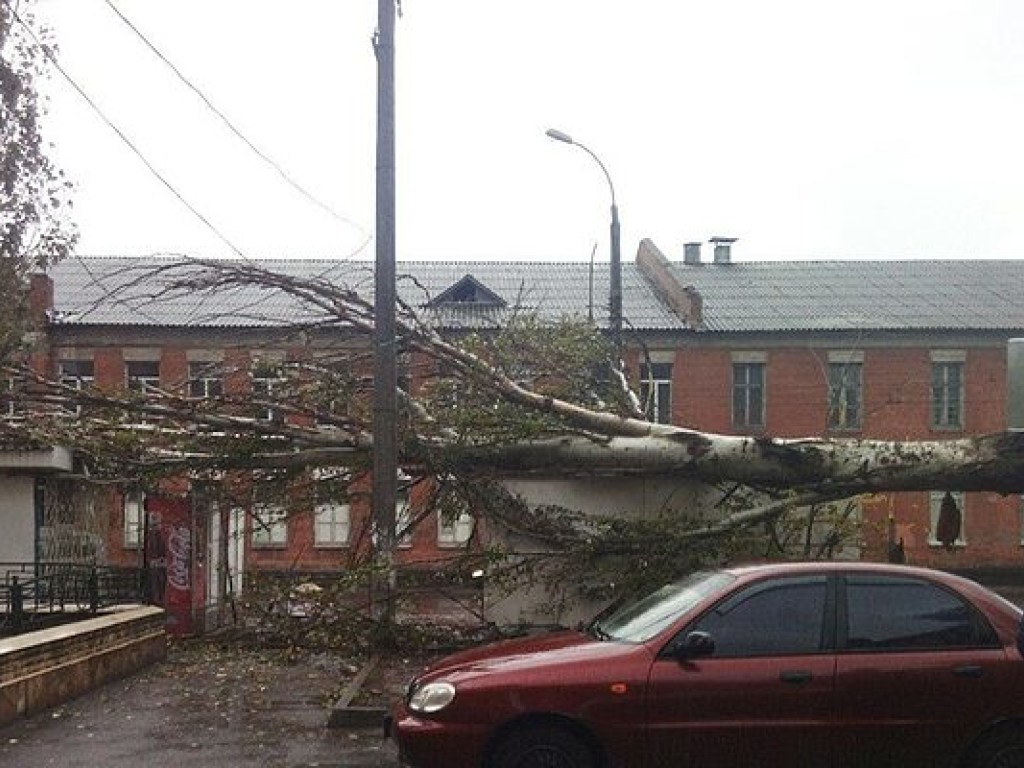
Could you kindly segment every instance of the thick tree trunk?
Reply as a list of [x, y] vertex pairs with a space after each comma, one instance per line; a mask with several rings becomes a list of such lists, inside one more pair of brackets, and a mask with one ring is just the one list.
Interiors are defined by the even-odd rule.
[[776, 439], [728, 436], [680, 430], [646, 437], [618, 437], [603, 441], [574, 437], [502, 446], [487, 450], [464, 448], [449, 457], [455, 466], [470, 469], [533, 472], [557, 470], [572, 473], [677, 474], [706, 482], [740, 483], [758, 488], [824, 491], [832, 497], [882, 491], [949, 490], [1024, 493], [1024, 432], [1006, 432], [947, 441], [899, 442], [869, 440]]

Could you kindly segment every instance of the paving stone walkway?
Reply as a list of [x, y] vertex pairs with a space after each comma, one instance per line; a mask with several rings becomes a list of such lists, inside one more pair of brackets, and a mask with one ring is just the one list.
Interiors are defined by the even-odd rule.
[[[393, 743], [384, 739], [381, 728], [328, 728], [331, 707], [348, 682], [359, 673], [362, 661], [321, 653], [287, 657], [284, 652], [195, 642], [172, 645], [167, 661], [130, 678], [113, 683], [48, 712], [0, 728], [0, 765], [21, 768], [139, 768], [180, 768], [183, 764], [232, 768], [390, 768], [398, 765]], [[406, 671], [401, 659], [379, 671], [365, 695], [379, 703], [396, 695]]]

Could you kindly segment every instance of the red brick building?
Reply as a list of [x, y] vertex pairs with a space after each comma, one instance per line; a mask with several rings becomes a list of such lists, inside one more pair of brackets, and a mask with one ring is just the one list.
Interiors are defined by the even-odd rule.
[[[641, 340], [650, 354], [642, 373], [653, 381], [653, 418], [719, 433], [788, 436], [826, 435], [901, 440], [940, 439], [1003, 430], [1007, 425], [1007, 341], [1024, 335], [1024, 261], [930, 261], [734, 262], [728, 241], [716, 241], [714, 259], [701, 260], [699, 246], [689, 245], [682, 260], [669, 260], [649, 241], [642, 241], [634, 264], [623, 265], [623, 315], [633, 353]], [[67, 380], [111, 387], [188, 387], [194, 394], [223, 390], [243, 393], [268, 384], [241, 374], [212, 378], [213, 363], [244, 372], [251, 357], [307, 354], [277, 336], [281, 323], [294, 319], [287, 304], [235, 292], [214, 305], [184, 296], [154, 300], [155, 285], [133, 284], [125, 275], [148, 264], [140, 259], [72, 259], [52, 269], [53, 301], [48, 329], [49, 367]], [[368, 503], [357, 494], [351, 503], [285, 514], [283, 510], [256, 506], [227, 510], [202, 509], [201, 494], [186, 501], [193, 550], [191, 582], [201, 592], [216, 594], [240, 584], [251, 569], [309, 572], [343, 568], [370, 536]], [[401, 298], [448, 331], [491, 327], [513, 310], [532, 310], [544, 317], [581, 316], [606, 326], [607, 273], [578, 263], [402, 263], [397, 270], [416, 279], [400, 283]], [[934, 538], [941, 493], [885, 494], [861, 500], [867, 558], [884, 558], [891, 526], [912, 562], [950, 568], [1016, 567], [1023, 553], [1022, 499], [983, 494], [956, 495], [964, 523], [956, 545], [947, 551]], [[432, 562], [465, 545], [473, 527], [468, 519], [447, 523], [427, 519], [403, 544], [401, 557], [408, 562]], [[107, 550], [112, 562], [141, 561], [141, 505], [131, 493], [116, 499], [107, 519]], [[268, 269], [323, 277], [366, 290], [370, 263], [277, 260], [260, 264]], [[327, 347], [350, 340], [325, 337], [314, 342]], [[416, 488], [408, 502], [416, 509]]]
[[[733, 262], [728, 245], [717, 244], [711, 263], [700, 260], [699, 246], [689, 245], [682, 261], [669, 262], [649, 240], [640, 245], [639, 261], [659, 264], [661, 273], [690, 297], [692, 331], [667, 343], [661, 357], [671, 368], [673, 422], [703, 430], [729, 434], [761, 434], [784, 437], [827, 436], [892, 440], [939, 440], [1000, 431], [1007, 428], [1007, 340], [1024, 335], [1024, 263], [1017, 261], [907, 261]], [[952, 550], [940, 545], [935, 533], [943, 492], [887, 494], [861, 499], [867, 558], [880, 559], [886, 555], [890, 523], [910, 562], [942, 568], [969, 569], [1024, 566], [1024, 510], [1021, 498], [980, 493], [954, 494], [962, 516], [961, 534]]]

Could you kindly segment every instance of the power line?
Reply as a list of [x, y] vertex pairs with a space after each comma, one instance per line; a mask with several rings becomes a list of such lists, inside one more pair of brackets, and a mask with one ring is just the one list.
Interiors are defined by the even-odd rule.
[[190, 80], [119, 10], [112, 0], [104, 0], [106, 4], [117, 16], [142, 42], [156, 56], [174, 73], [176, 77], [200, 99], [208, 109], [222, 121], [227, 128], [255, 154], [268, 165], [291, 187], [306, 199], [337, 220], [360, 231], [367, 238], [357, 251], [362, 249], [369, 242], [370, 236], [363, 227], [353, 220], [337, 212], [331, 207], [304, 188], [278, 163], [259, 148]]
[[246, 261], [250, 258], [188, 201], [158, 170], [119, 127], [115, 125], [61, 65], [54, 55], [50, 47], [42, 42], [31, 27], [19, 14], [9, 0], [0, 0], [8, 9], [16, 20], [32, 39], [42, 52], [45, 57], [100, 118], [137, 157], [154, 176], [201, 222], [238, 256]]

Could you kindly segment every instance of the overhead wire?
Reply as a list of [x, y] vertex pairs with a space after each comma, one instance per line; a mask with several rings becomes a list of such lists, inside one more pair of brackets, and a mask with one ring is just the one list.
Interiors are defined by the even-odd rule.
[[139, 39], [153, 54], [163, 62], [186, 87], [192, 91], [217, 118], [258, 157], [274, 170], [282, 180], [307, 200], [340, 222], [356, 229], [366, 238], [356, 251], [362, 250], [372, 237], [362, 226], [352, 219], [337, 212], [329, 205], [314, 195], [293, 178], [282, 166], [262, 150], [231, 121], [223, 111], [216, 106], [206, 94], [187, 77], [180, 70], [115, 4], [112, 0], [103, 0], [110, 9]]
[[97, 115], [118, 137], [149, 171], [157, 179], [207, 228], [236, 255], [247, 261], [251, 259], [180, 193], [174, 185], [162, 174], [136, 145], [103, 111], [99, 106], [64, 68], [54, 54], [52, 48], [41, 41], [31, 26], [22, 17], [9, 0], [0, 0], [6, 6], [20, 26], [24, 29], [57, 72], [62, 76]]

